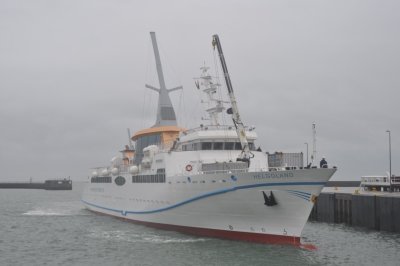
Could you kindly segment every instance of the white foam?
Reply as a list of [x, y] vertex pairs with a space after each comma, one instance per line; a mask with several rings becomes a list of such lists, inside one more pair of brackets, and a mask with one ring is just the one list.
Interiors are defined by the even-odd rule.
[[89, 215], [89, 213], [86, 213], [82, 207], [79, 202], [70, 202], [66, 203], [62, 202], [57, 202], [47, 203], [47, 202], [40, 205], [42, 206], [36, 206], [32, 209], [24, 213], [23, 214], [23, 215], [34, 216], [66, 216], [85, 215]]
[[209, 239], [203, 238], [180, 238], [164, 236], [151, 234], [139, 234], [128, 231], [114, 230], [116, 231], [92, 231], [90, 234], [91, 237], [98, 238], [102, 238], [115, 240], [122, 241], [138, 243], [151, 243], [160, 244], [181, 243], [191, 243], [207, 241]]
[[160, 244], [179, 243], [188, 243], [203, 242], [208, 240], [204, 238], [172, 238], [156, 236], [151, 236], [149, 237], [145, 237], [143, 238], [144, 242], [156, 243]]
[[59, 212], [49, 209], [37, 209], [35, 210], [31, 210], [24, 213], [23, 214], [23, 215], [34, 216], [63, 216], [70, 215], [70, 214]]

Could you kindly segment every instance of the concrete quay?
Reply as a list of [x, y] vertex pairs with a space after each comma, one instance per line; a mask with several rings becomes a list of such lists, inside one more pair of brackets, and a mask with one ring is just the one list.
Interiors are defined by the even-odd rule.
[[391, 193], [387, 192], [377, 192], [361, 191], [359, 187], [349, 188], [334, 188], [330, 187], [324, 189], [318, 198], [310, 215], [309, 220], [314, 221], [332, 223], [343, 223], [348, 225], [362, 227], [370, 229], [391, 232], [400, 232], [400, 192], [395, 192]]

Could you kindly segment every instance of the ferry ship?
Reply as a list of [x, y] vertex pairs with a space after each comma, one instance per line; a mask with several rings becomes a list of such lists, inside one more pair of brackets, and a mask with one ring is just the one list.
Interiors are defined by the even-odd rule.
[[[287, 244], [300, 245], [300, 236], [314, 204], [324, 185], [335, 172], [335, 168], [300, 167], [284, 168], [269, 168], [267, 155], [255, 146], [257, 135], [254, 127], [246, 127], [240, 117], [237, 103], [218, 35], [214, 35], [212, 43], [218, 55], [224, 75], [229, 101], [223, 101], [216, 96], [220, 86], [209, 73], [207, 67], [201, 67], [201, 75], [196, 82], [196, 86], [206, 97], [206, 111], [209, 116], [209, 124], [190, 129], [186, 129], [177, 125], [176, 115], [168, 93], [183, 88], [179, 87], [166, 89], [155, 33], [151, 32], [151, 36], [159, 82], [159, 88], [147, 84], [146, 87], [159, 93], [156, 123], [151, 127], [136, 132], [131, 138], [131, 142], [122, 152], [122, 156], [113, 158], [110, 166], [95, 169], [87, 186], [82, 194], [82, 201], [86, 208], [92, 211], [113, 216], [153, 227], [210, 237], [266, 243]], [[230, 125], [222, 125], [219, 119], [224, 111], [234, 122]]]

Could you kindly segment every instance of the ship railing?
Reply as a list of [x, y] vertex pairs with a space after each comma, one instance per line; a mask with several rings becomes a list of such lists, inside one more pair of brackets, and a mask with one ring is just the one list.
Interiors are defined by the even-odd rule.
[[[268, 167], [269, 171], [280, 171], [297, 170], [308, 169], [308, 168], [300, 166], [281, 166], [277, 167]], [[317, 168], [315, 165], [314, 167], [310, 167], [313, 168]]]
[[269, 171], [280, 171], [295, 170], [300, 169], [300, 167], [290, 166], [291, 167], [286, 166], [283, 166], [279, 167], [269, 167]]
[[204, 125], [206, 126], [202, 126], [187, 130], [188, 131], [183, 132], [183, 134], [188, 134], [199, 131], [210, 130], [235, 130], [234, 126], [226, 125]]

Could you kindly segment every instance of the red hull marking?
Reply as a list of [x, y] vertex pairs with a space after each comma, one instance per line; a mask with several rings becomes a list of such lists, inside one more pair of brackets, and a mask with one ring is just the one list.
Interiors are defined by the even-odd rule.
[[172, 231], [175, 231], [191, 235], [193, 235], [209, 237], [225, 239], [252, 242], [267, 244], [275, 244], [292, 245], [304, 248], [310, 250], [314, 250], [313, 245], [308, 244], [302, 245], [300, 242], [300, 237], [266, 234], [233, 231], [213, 229], [202, 228], [183, 226], [174, 225], [157, 223], [140, 221], [112, 215], [92, 210], [91, 211], [103, 215], [111, 216], [117, 218], [127, 221], [155, 228]]

